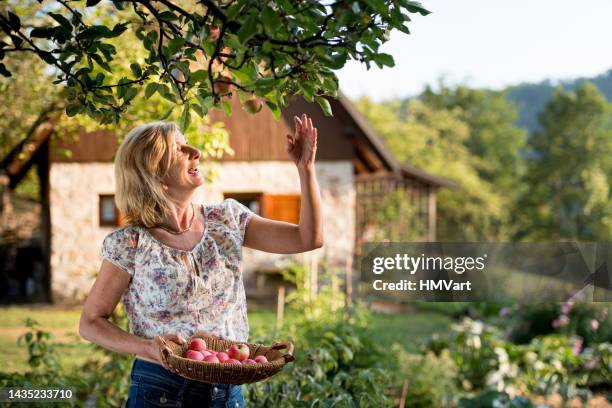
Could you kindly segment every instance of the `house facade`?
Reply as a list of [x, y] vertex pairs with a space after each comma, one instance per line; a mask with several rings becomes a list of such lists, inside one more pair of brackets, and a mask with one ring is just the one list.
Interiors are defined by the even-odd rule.
[[[195, 201], [211, 205], [229, 197], [235, 198], [264, 217], [298, 223], [301, 191], [296, 166], [288, 160], [285, 150], [285, 135], [293, 133], [293, 115], [308, 114], [319, 131], [316, 172], [321, 192], [325, 242], [323, 247], [306, 254], [288, 255], [271, 254], [244, 248], [244, 277], [248, 296], [269, 296], [266, 280], [293, 262], [310, 262], [314, 259], [330, 267], [343, 268], [350, 264], [360, 243], [367, 237], [367, 228], [378, 201], [387, 191], [406, 190], [420, 223], [424, 226], [422, 240], [435, 240], [435, 193], [439, 187], [450, 187], [452, 183], [396, 161], [370, 126], [342, 94], [338, 100], [330, 100], [334, 117], [325, 117], [317, 105], [295, 97], [277, 122], [267, 108], [255, 115], [248, 114], [240, 106], [237, 98], [233, 100], [233, 113], [230, 118], [218, 111], [211, 112], [211, 121], [223, 121], [230, 135], [230, 145], [236, 154], [203, 163], [203, 168], [212, 167], [217, 177], [197, 190]], [[76, 142], [62, 146], [73, 152], [69, 159], [57, 155], [47, 146], [49, 162], [47, 178], [48, 202], [42, 205], [48, 209], [48, 280], [50, 299], [55, 303], [81, 303], [101, 266], [100, 249], [104, 236], [121, 226], [121, 217], [114, 204], [115, 187], [113, 157], [117, 147], [117, 137], [100, 131], [83, 135]]]

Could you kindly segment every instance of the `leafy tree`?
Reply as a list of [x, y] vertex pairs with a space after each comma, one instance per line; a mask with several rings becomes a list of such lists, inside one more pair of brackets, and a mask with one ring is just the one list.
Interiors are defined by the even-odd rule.
[[[328, 115], [332, 113], [324, 95], [336, 95], [338, 83], [334, 70], [342, 67], [351, 58], [369, 65], [394, 66], [393, 57], [379, 51], [380, 45], [388, 40], [392, 28], [408, 33], [409, 13], [429, 14], [418, 2], [407, 0], [342, 0], [326, 3], [315, 0], [280, 0], [264, 3], [246, 0], [126, 0], [48, 1], [34, 14], [23, 13], [19, 1], [11, 0], [0, 7], [0, 28], [4, 35], [0, 40], [0, 74], [7, 76], [12, 74], [5, 61], [11, 54], [32, 53], [54, 70], [55, 83], [65, 85], [68, 115], [84, 114], [101, 123], [116, 123], [143, 88], [147, 98], [157, 93], [174, 105], [182, 105], [181, 128], [188, 128], [192, 111], [203, 117], [211, 107], [223, 106], [228, 114], [231, 108], [226, 96], [235, 90], [243, 101], [260, 97], [278, 117], [290, 95], [303, 94], [308, 101], [317, 101]], [[132, 56], [119, 62], [131, 70], [117, 79], [114, 75], [113, 62], [117, 60], [119, 50], [111, 40], [131, 35], [135, 36], [145, 53], [144, 57]], [[103, 10], [110, 19], [101, 22], [98, 10]]]
[[532, 240], [608, 240], [612, 231], [612, 205], [610, 187], [612, 180], [612, 107], [592, 84], [584, 83], [573, 92], [567, 92], [558, 88], [540, 116], [541, 131], [534, 134], [529, 141], [530, 152], [525, 181], [527, 188], [519, 205], [522, 230], [517, 237]]
[[[526, 131], [516, 126], [517, 116], [517, 107], [507, 99], [506, 93], [458, 86], [454, 88], [444, 86], [436, 93], [428, 86], [419, 99], [437, 109], [447, 109], [456, 112], [458, 116], [470, 129], [469, 137], [466, 142], [466, 146], [472, 154], [481, 159], [478, 171], [482, 178], [494, 184], [500, 193], [517, 188], [523, 164], [520, 154], [526, 143]], [[508, 206], [513, 197], [508, 196]]]
[[[518, 125], [526, 129], [531, 133], [540, 130], [538, 123], [538, 114], [541, 112], [553, 93], [555, 86], [549, 79], [544, 81], [535, 83], [524, 83], [517, 85], [511, 86], [506, 89], [509, 99], [516, 103], [519, 109]], [[608, 71], [594, 77], [559, 81], [558, 85], [563, 87], [566, 91], [573, 91], [584, 82], [592, 82], [602, 93], [608, 101], [612, 101], [612, 68]]]
[[470, 136], [470, 128], [454, 110], [433, 108], [417, 100], [404, 104], [398, 100], [376, 104], [363, 97], [357, 104], [359, 108], [383, 137], [398, 160], [412, 164], [430, 172], [456, 181], [460, 186], [458, 190], [442, 189], [438, 194], [438, 236], [445, 240], [465, 241], [499, 239], [504, 237], [508, 216], [503, 207], [503, 199], [491, 183], [481, 177], [478, 170], [483, 167], [483, 159], [473, 154], [466, 146]]

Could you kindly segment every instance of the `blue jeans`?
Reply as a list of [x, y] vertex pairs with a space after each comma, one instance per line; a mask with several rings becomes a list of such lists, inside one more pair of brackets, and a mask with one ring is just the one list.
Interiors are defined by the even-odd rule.
[[130, 390], [126, 408], [171, 407], [226, 408], [244, 408], [245, 404], [241, 385], [221, 384], [211, 384], [190, 380], [166, 370], [163, 366], [135, 358], [132, 368]]

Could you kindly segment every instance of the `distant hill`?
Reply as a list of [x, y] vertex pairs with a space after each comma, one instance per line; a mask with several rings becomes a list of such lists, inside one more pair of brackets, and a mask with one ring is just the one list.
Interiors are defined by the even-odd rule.
[[538, 129], [538, 115], [552, 94], [553, 90], [558, 86], [562, 86], [565, 90], [573, 90], [583, 81], [590, 81], [596, 86], [609, 101], [612, 101], [612, 68], [605, 73], [592, 78], [581, 78], [553, 83], [549, 80], [538, 83], [525, 83], [513, 86], [507, 88], [509, 99], [518, 104], [519, 112], [518, 125], [529, 130], [530, 133]]

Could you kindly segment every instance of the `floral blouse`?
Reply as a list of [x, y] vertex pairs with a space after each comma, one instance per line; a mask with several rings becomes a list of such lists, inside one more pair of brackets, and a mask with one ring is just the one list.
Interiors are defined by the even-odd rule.
[[227, 199], [219, 204], [201, 207], [206, 221], [203, 236], [192, 250], [182, 250], [163, 244], [144, 228], [136, 225], [128, 225], [112, 232], [105, 237], [101, 252], [102, 258], [106, 259], [130, 274], [132, 278], [122, 297], [132, 334], [145, 338], [151, 338], [166, 333], [175, 333], [187, 338], [197, 331], [208, 331], [220, 337], [237, 341], [247, 341], [249, 329], [242, 273], [242, 247], [245, 231], [253, 212], [234, 199]]

